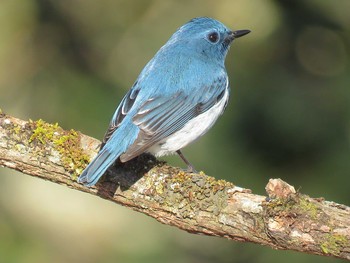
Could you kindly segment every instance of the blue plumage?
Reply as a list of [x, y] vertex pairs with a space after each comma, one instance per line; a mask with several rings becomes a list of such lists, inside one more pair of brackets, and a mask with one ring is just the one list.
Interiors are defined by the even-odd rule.
[[232, 31], [216, 20], [209, 18], [202, 17], [193, 19], [178, 29], [168, 41], [157, 53], [145, 67], [132, 87], [123, 99], [113, 116], [98, 154], [82, 173], [78, 181], [88, 186], [94, 185], [114, 161], [119, 158], [121, 162], [126, 162], [143, 153], [148, 152], [161, 156], [177, 152], [180, 156], [193, 171], [193, 168], [180, 151], [184, 147], [204, 134], [215, 122], [225, 109], [229, 96], [229, 90], [228, 79], [224, 63], [227, 52], [233, 40], [250, 32], [249, 30]]

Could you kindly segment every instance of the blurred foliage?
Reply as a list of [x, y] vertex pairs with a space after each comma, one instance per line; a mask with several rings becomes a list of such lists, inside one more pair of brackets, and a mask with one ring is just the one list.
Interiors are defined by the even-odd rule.
[[[264, 186], [270, 177], [280, 177], [310, 195], [349, 205], [350, 165], [350, 72], [349, 68], [350, 2], [346, 0], [323, 1], [319, 0], [302, 1], [272, 0], [163, 1], [89, 0], [2, 0], [0, 5], [0, 107], [7, 113], [21, 118], [42, 119], [51, 122], [58, 122], [67, 129], [73, 128], [101, 139], [114, 110], [145, 64], [180, 25], [197, 16], [214, 17], [234, 29], [249, 29], [253, 32], [233, 44], [226, 63], [231, 82], [232, 96], [228, 109], [210, 133], [184, 151], [196, 168], [216, 177], [227, 179], [258, 193], [264, 193]], [[190, 235], [174, 228], [164, 226], [142, 215], [85, 195], [1, 169], [0, 188], [0, 262], [205, 262], [324, 262], [341, 262], [338, 260], [285, 251], [277, 251], [251, 244], [239, 243], [213, 238]], [[177, 157], [168, 157], [171, 164], [183, 166]]]

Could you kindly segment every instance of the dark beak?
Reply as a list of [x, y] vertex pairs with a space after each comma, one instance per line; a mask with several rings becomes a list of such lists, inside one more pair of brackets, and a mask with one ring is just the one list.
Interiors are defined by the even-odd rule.
[[238, 31], [233, 31], [229, 32], [228, 36], [226, 37], [225, 42], [227, 42], [227, 44], [229, 44], [235, 39], [243, 36], [251, 32], [250, 30], [236, 30]]
[[232, 32], [232, 35], [234, 39], [237, 38], [241, 37], [251, 32], [250, 30], [239, 30]]

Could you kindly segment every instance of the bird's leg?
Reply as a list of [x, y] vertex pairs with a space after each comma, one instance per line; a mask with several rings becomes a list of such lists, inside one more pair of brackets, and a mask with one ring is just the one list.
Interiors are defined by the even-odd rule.
[[186, 163], [187, 167], [187, 172], [192, 173], [197, 173], [197, 172], [193, 166], [184, 156], [180, 150], [177, 150], [176, 152], [185, 163]]

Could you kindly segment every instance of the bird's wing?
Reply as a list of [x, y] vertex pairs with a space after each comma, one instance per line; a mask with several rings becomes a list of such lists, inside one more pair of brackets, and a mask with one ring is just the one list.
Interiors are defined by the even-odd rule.
[[226, 75], [214, 80], [212, 84], [195, 89], [197, 91], [187, 95], [183, 90], [178, 92], [169, 97], [159, 95], [153, 98], [148, 99], [139, 109], [133, 118], [133, 123], [139, 127], [140, 131], [136, 140], [121, 157], [121, 161], [125, 162], [139, 155], [145, 151], [150, 147], [160, 141], [183, 128], [188, 121], [205, 112], [218, 102], [224, 95], [229, 82]]
[[141, 88], [137, 85], [137, 81], [124, 97], [114, 114], [107, 130], [104, 137], [100, 148], [102, 149], [111, 136], [119, 126], [125, 117], [132, 107]]

